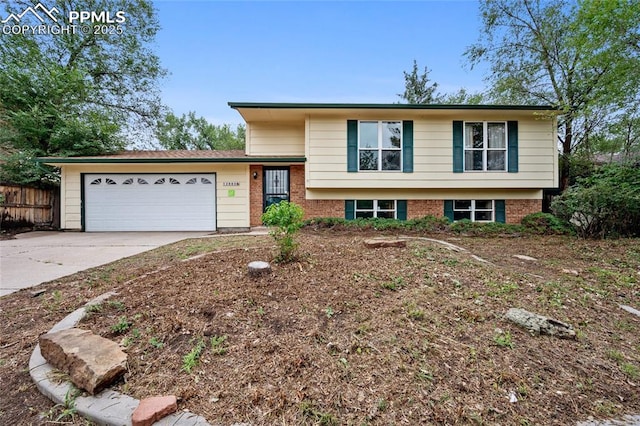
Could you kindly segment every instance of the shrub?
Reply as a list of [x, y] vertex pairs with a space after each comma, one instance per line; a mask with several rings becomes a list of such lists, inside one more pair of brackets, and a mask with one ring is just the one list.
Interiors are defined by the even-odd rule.
[[283, 201], [269, 206], [261, 218], [263, 223], [271, 228], [270, 235], [275, 239], [280, 251], [276, 261], [283, 262], [289, 262], [295, 259], [295, 251], [297, 248], [297, 244], [294, 240], [294, 235], [301, 227], [303, 223], [302, 220], [304, 213], [303, 209], [297, 204], [286, 201]]
[[602, 167], [589, 178], [578, 179], [578, 184], [569, 188], [552, 202], [552, 211], [561, 219], [572, 224], [581, 237], [600, 238], [611, 236], [640, 236], [640, 166], [610, 164]]
[[523, 232], [524, 230], [523, 226], [519, 225], [494, 222], [475, 222], [468, 219], [464, 219], [451, 223], [449, 227], [452, 232], [469, 235], [480, 236], [502, 235], [507, 234], [518, 234]]
[[442, 231], [448, 229], [448, 220], [443, 217], [440, 218], [428, 215], [421, 218], [406, 220], [401, 220], [382, 218], [370, 218], [366, 219], [360, 218], [352, 220], [331, 217], [310, 219], [304, 222], [304, 227], [312, 227], [316, 229], [333, 228], [355, 229], [366, 230], [405, 230], [429, 232], [433, 232]]
[[534, 234], [543, 235], [566, 234], [571, 232], [571, 229], [560, 219], [552, 214], [548, 213], [539, 212], [525, 216], [521, 221], [522, 227], [523, 225], [527, 232]]

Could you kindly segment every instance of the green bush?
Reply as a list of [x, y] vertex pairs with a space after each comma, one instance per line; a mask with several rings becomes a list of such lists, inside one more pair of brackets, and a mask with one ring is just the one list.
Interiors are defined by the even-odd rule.
[[267, 226], [271, 228], [270, 234], [275, 240], [279, 248], [280, 252], [276, 260], [284, 263], [289, 262], [295, 259], [295, 252], [298, 245], [294, 240], [294, 236], [303, 224], [304, 211], [299, 205], [286, 201], [283, 201], [269, 206], [261, 218], [263, 223]]
[[508, 224], [497, 222], [475, 222], [468, 219], [463, 219], [458, 221], [454, 222], [449, 225], [449, 229], [453, 232], [460, 234], [479, 236], [501, 235], [510, 234], [521, 234], [524, 230], [524, 226], [513, 224]]
[[526, 231], [532, 234], [543, 235], [567, 234], [571, 232], [570, 227], [564, 222], [552, 214], [548, 213], [539, 212], [525, 216], [521, 221], [522, 226], [526, 229]]
[[577, 185], [569, 188], [553, 201], [551, 208], [555, 215], [567, 222], [572, 224], [580, 236], [591, 238], [602, 238], [612, 236], [640, 236], [640, 167], [628, 165], [609, 164], [600, 168], [592, 175], [587, 178], [579, 179]]

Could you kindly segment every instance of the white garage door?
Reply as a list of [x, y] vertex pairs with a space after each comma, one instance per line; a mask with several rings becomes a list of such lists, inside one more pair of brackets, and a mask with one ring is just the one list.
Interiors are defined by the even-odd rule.
[[85, 231], [214, 231], [216, 224], [216, 195], [215, 174], [84, 174], [84, 213]]

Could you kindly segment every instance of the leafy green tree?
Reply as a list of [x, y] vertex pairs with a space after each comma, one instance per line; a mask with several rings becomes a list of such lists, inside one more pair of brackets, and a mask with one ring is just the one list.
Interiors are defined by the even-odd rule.
[[[70, 11], [109, 11], [112, 15], [121, 10], [126, 19], [110, 32], [91, 25], [64, 33], [43, 34], [26, 31], [21, 34], [2, 34], [0, 52], [0, 152], [21, 152], [29, 157], [53, 155], [92, 155], [120, 150], [140, 136], [136, 131], [153, 125], [161, 109], [161, 105], [157, 83], [166, 74], [151, 47], [159, 26], [152, 4], [149, 0], [54, 0], [46, 3], [51, 8], [55, 7], [58, 24], [65, 26], [74, 24], [69, 21]], [[41, 176], [29, 175], [34, 170], [30, 165], [24, 176], [20, 177], [20, 168], [4, 173], [4, 178], [12, 177], [18, 181], [27, 176], [34, 184], [47, 177], [51, 170], [43, 169]], [[34, 4], [19, 1], [6, 3], [4, 16], [21, 12]], [[42, 24], [32, 14], [24, 14], [19, 25]], [[25, 158], [12, 165], [31, 164]]]
[[[562, 155], [569, 156], [583, 144], [587, 144], [598, 127], [607, 121], [612, 113], [624, 109], [630, 99], [637, 99], [640, 80], [637, 43], [640, 25], [640, 2], [633, 0], [613, 0], [609, 2], [594, 0], [584, 0], [578, 3], [568, 3], [563, 0], [485, 0], [480, 4], [483, 27], [479, 41], [467, 49], [465, 54], [474, 66], [483, 61], [489, 62], [491, 69], [488, 79], [492, 86], [491, 95], [496, 101], [506, 103], [540, 103], [558, 106], [561, 110], [559, 138]], [[569, 176], [565, 167], [561, 186], [566, 187]], [[603, 28], [603, 22], [610, 24], [617, 29]]]
[[476, 93], [470, 93], [464, 88], [459, 89], [458, 92], [448, 94], [437, 92], [438, 83], [435, 82], [431, 83], [428, 75], [430, 71], [426, 66], [420, 75], [416, 59], [414, 60], [411, 72], [403, 71], [405, 83], [405, 89], [403, 93], [397, 95], [404, 101], [410, 104], [480, 104], [483, 100], [483, 95]]
[[156, 129], [156, 136], [161, 146], [166, 149], [212, 150], [244, 149], [245, 145], [245, 129], [244, 125], [238, 125], [234, 131], [228, 124], [216, 126], [210, 123], [203, 117], [196, 117], [195, 112], [190, 112], [179, 117], [171, 113], [164, 115], [162, 119], [158, 121]]
[[410, 104], [425, 104], [434, 103], [435, 96], [438, 85], [437, 83], [431, 83], [428, 75], [430, 71], [427, 67], [424, 67], [421, 75], [419, 72], [417, 62], [418, 61], [414, 60], [411, 72], [403, 71], [405, 83], [405, 91], [401, 94], [397, 94], [400, 98]]

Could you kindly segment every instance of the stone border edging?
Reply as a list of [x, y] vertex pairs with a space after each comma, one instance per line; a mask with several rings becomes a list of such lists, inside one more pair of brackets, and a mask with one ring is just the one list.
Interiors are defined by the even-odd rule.
[[[130, 426], [132, 413], [138, 406], [140, 401], [136, 399], [109, 389], [106, 389], [94, 396], [78, 396], [75, 400], [76, 412], [81, 416], [100, 425], [117, 426]], [[64, 404], [66, 395], [72, 390], [71, 382], [54, 383], [48, 377], [53, 370], [53, 367], [42, 357], [39, 344], [37, 344], [29, 360], [29, 372], [32, 379], [41, 393], [57, 404]], [[50, 332], [58, 331], [75, 327], [86, 314], [86, 306], [98, 304], [118, 293], [112, 292], [107, 292], [93, 299], [67, 316], [51, 328]], [[204, 418], [189, 412], [182, 411], [168, 416], [153, 424], [155, 425], [200, 426], [207, 426], [211, 425]]]

